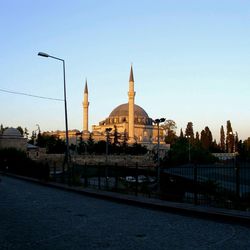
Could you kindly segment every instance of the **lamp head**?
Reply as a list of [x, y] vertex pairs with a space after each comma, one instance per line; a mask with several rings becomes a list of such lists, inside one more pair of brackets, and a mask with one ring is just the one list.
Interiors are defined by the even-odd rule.
[[45, 57], [49, 57], [49, 55], [48, 54], [43, 52], [39, 52], [38, 55], [39, 56]]

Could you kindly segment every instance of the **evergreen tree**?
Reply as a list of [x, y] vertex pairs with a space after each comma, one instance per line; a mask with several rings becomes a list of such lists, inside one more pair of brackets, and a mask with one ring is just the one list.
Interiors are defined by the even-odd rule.
[[232, 153], [234, 150], [234, 136], [230, 120], [228, 120], [227, 123], [227, 130], [226, 145], [227, 151], [228, 153]]
[[220, 133], [220, 150], [221, 148], [222, 152], [225, 152], [225, 147], [226, 149], [225, 144], [225, 135], [224, 128], [225, 127], [221, 126]]
[[92, 132], [91, 134], [90, 132], [89, 137], [87, 141], [87, 150], [89, 153], [93, 153], [94, 151], [94, 140], [92, 136]]
[[239, 143], [238, 134], [239, 133], [235, 132], [235, 139], [234, 143], [235, 149], [234, 148], [235, 152], [238, 152], [238, 147]]
[[193, 122], [192, 124], [192, 122], [188, 122], [185, 132], [185, 136], [188, 137], [190, 137], [191, 141], [195, 140], [194, 139]]
[[28, 129], [26, 128], [24, 129], [24, 133], [26, 137], [27, 139], [29, 134], [28, 132]]
[[196, 132], [195, 141], [197, 143], [199, 143], [200, 139], [199, 136], [199, 132], [198, 131]]
[[3, 124], [1, 124], [0, 127], [0, 134], [2, 134], [4, 130]]
[[37, 137], [37, 146], [46, 148], [46, 152], [49, 153], [64, 153], [66, 148], [65, 141], [57, 137], [52, 135], [52, 136], [44, 134], [39, 133]]
[[241, 158], [245, 160], [248, 160], [249, 162], [250, 156], [250, 137], [248, 137], [248, 139], [243, 142], [242, 145], [239, 143], [239, 146], [242, 146], [239, 148], [240, 158]]
[[184, 136], [182, 129], [182, 127], [180, 131], [180, 136], [178, 137], [183, 138]]
[[128, 142], [128, 135], [126, 131], [126, 130], [125, 128], [123, 135], [122, 146], [122, 150], [125, 154], [126, 153], [128, 145], [127, 140]]
[[37, 140], [37, 146], [42, 147], [42, 148], [46, 147], [46, 143], [49, 136], [43, 135], [45, 134], [38, 133]]
[[114, 138], [113, 145], [115, 146], [119, 146], [120, 142], [119, 144], [119, 135], [117, 130], [117, 126], [115, 124], [114, 129]]
[[82, 136], [81, 136], [79, 140], [78, 146], [77, 147], [77, 151], [79, 154], [86, 153], [87, 153], [87, 146], [85, 142], [83, 141]]
[[29, 139], [29, 143], [35, 145], [36, 136], [36, 132], [34, 131], [32, 131], [32, 135], [30, 141]]
[[201, 139], [200, 139], [202, 147], [207, 150], [208, 150], [212, 147], [213, 141], [212, 134], [208, 126], [207, 125], [203, 131], [202, 129], [201, 135]]
[[96, 144], [95, 142], [94, 148], [94, 152], [98, 154], [104, 154], [106, 151], [106, 141], [102, 140], [98, 141]]

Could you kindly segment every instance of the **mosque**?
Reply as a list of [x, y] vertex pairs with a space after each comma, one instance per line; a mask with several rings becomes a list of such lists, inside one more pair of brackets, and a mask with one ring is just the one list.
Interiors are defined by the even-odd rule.
[[[127, 138], [127, 143], [130, 144], [137, 143], [142, 144], [150, 148], [151, 147], [158, 142], [158, 127], [152, 118], [150, 118], [146, 111], [141, 107], [135, 103], [135, 97], [136, 93], [134, 90], [134, 78], [132, 64], [131, 66], [129, 79], [128, 102], [120, 105], [113, 109], [113, 110], [107, 118], [99, 122], [99, 125], [92, 125], [92, 137], [95, 141], [104, 140], [106, 139], [107, 131], [110, 131], [111, 139], [115, 130], [120, 136], [120, 138]], [[88, 89], [87, 80], [85, 84], [83, 103], [83, 129], [82, 138], [86, 141], [89, 137], [90, 133], [88, 125], [89, 121], [89, 110]], [[164, 145], [164, 131], [160, 126], [159, 131], [159, 135], [160, 143]]]

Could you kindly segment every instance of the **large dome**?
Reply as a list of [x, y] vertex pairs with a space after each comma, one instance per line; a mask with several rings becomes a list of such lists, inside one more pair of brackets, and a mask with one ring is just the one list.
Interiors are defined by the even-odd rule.
[[[128, 103], [126, 103], [118, 106], [110, 113], [109, 118], [114, 117], [127, 117], [129, 112], [128, 111], [129, 107]], [[139, 106], [135, 104], [134, 105], [134, 116], [136, 117], [145, 118], [149, 118], [149, 117], [145, 110]]]
[[[124, 103], [126, 104], [122, 104], [117, 107], [111, 112], [109, 116], [104, 122], [106, 124], [126, 123], [128, 122], [129, 118], [129, 107], [128, 103]], [[149, 117], [145, 110], [139, 106], [138, 105], [134, 104], [134, 122], [135, 124], [148, 125], [152, 125], [152, 119], [150, 118]]]

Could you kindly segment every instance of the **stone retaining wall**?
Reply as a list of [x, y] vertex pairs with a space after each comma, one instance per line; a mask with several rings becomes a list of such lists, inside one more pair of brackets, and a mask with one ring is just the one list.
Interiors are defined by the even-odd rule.
[[[144, 155], [137, 156], [129, 155], [109, 155], [106, 159], [106, 155], [96, 155], [92, 154], [94, 155], [72, 155], [71, 158], [72, 162], [81, 165], [106, 165], [106, 163], [110, 165], [130, 166], [134, 166], [138, 163], [138, 166], [143, 166], [147, 167], [151, 166], [155, 166], [155, 164], [152, 159], [152, 156], [148, 154]], [[63, 166], [64, 160], [64, 154], [40, 154], [39, 157], [31, 158], [34, 160], [40, 161], [46, 163], [48, 163], [51, 168], [60, 168]]]

